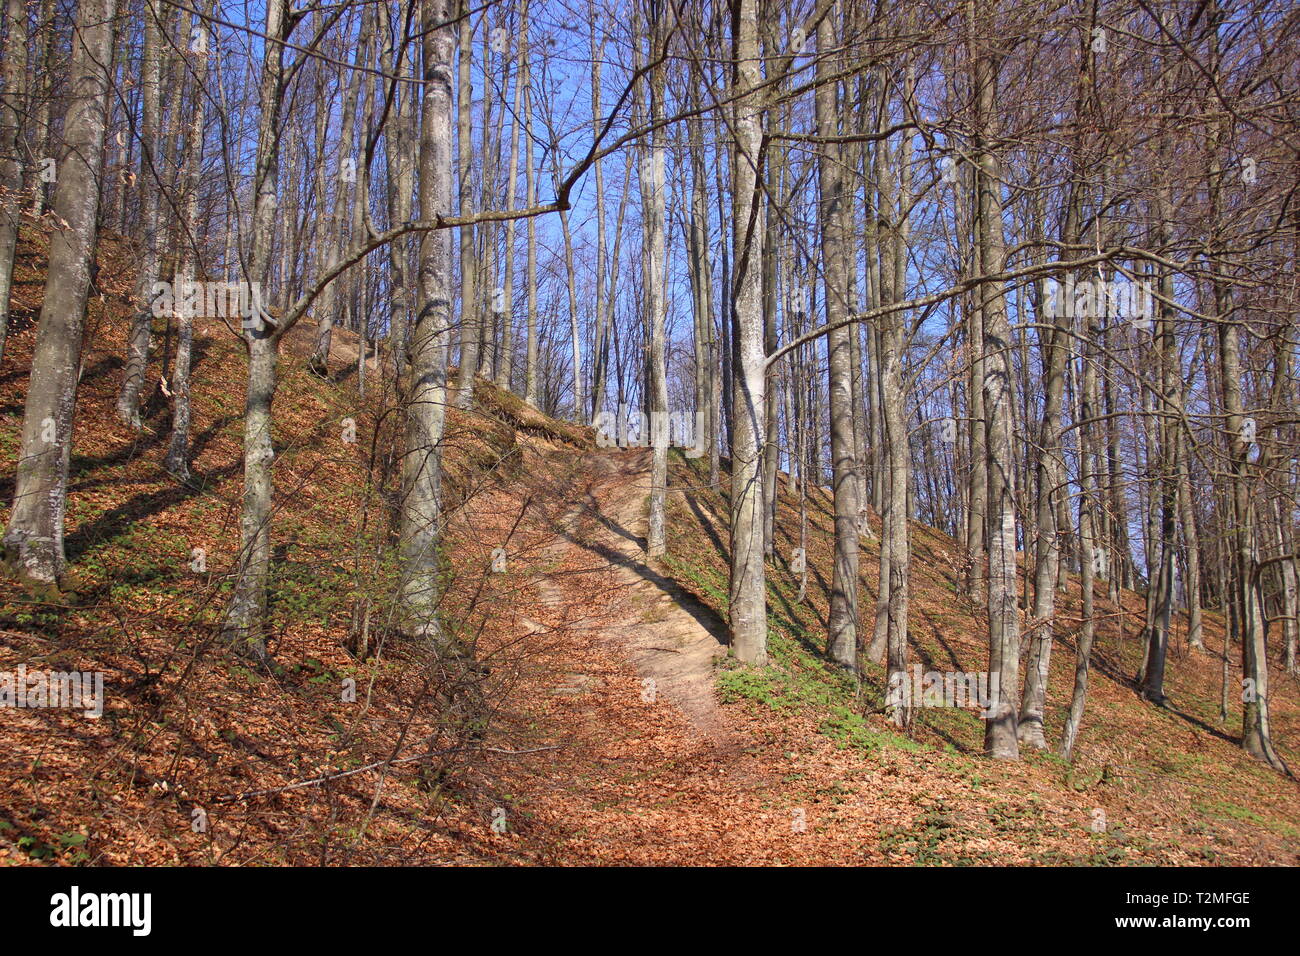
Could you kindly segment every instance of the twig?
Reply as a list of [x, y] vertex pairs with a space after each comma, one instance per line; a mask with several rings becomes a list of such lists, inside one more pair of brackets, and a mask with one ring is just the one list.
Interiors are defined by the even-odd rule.
[[[244, 793], [217, 797], [214, 802], [229, 802], [247, 799], [252, 797], [280, 793], [316, 785], [330, 781], [343, 778], [387, 765], [401, 764], [443, 755], [466, 749], [462, 747], [452, 747], [444, 750], [417, 754], [395, 759], [384, 759], [353, 769], [298, 782], [281, 787], [250, 791]], [[515, 756], [560, 749], [560, 744], [517, 751], [491, 747], [477, 748], [487, 752]]]

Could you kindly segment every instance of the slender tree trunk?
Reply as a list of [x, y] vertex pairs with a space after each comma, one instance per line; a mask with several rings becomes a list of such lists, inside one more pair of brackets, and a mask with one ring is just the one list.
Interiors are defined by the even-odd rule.
[[[969, 567], [967, 593], [972, 603], [984, 600], [986, 588], [986, 541], [988, 530], [988, 507], [989, 503], [986, 405], [987, 397], [984, 390], [985, 366], [984, 316], [981, 291], [977, 289], [974, 293], [968, 316], [967, 340], [970, 362], [967, 384], [969, 427], [969, 456], [970, 470], [968, 475], [966, 544]], [[972, 197], [972, 223], [976, 233], [980, 232], [979, 185], [979, 170], [970, 168], [968, 194]], [[977, 234], [971, 246], [972, 271], [977, 275], [989, 273], [981, 258], [981, 243]]]
[[[1158, 546], [1154, 548], [1158, 556], [1156, 572], [1148, 588], [1152, 597], [1146, 629], [1147, 639], [1142, 686], [1143, 698], [1162, 706], [1166, 700], [1163, 686], [1172, 616], [1178, 479], [1182, 424], [1180, 403], [1181, 371], [1174, 333], [1175, 316], [1172, 308], [1161, 301], [1159, 332], [1159, 364], [1161, 369], [1158, 432], [1160, 457], [1157, 487]], [[1172, 205], [1165, 196], [1159, 203], [1163, 238], [1162, 247], [1167, 249], [1172, 236], [1171, 227]], [[1160, 282], [1161, 296], [1172, 301], [1175, 292], [1172, 272], [1164, 269]], [[1148, 540], [1148, 551], [1153, 550], [1153, 542]]]
[[1219, 352], [1224, 411], [1227, 419], [1229, 468], [1228, 485], [1233, 525], [1229, 533], [1232, 550], [1233, 587], [1236, 593], [1242, 648], [1243, 674], [1243, 749], [1284, 773], [1287, 767], [1272, 745], [1269, 700], [1269, 684], [1263, 615], [1259, 592], [1256, 517], [1250, 486], [1249, 442], [1243, 435], [1244, 406], [1241, 385], [1242, 370], [1239, 354], [1239, 322], [1231, 318], [1232, 307], [1230, 295], [1225, 283], [1215, 279], [1215, 294], [1219, 333]]
[[[236, 649], [259, 660], [267, 659], [264, 625], [271, 554], [270, 539], [273, 486], [272, 404], [277, 383], [277, 339], [267, 317], [256, 313], [247, 324], [245, 339], [249, 353], [248, 387], [246, 396], [244, 432], [244, 485], [240, 519], [240, 550], [233, 595], [222, 624], [222, 634]], [[261, 290], [270, 276], [279, 180], [281, 117], [286, 81], [283, 59], [284, 46], [297, 22], [289, 17], [288, 0], [268, 0], [265, 35], [273, 42], [266, 42], [259, 98], [260, 118], [254, 177], [255, 197], [246, 280], [254, 289]]]
[[1183, 535], [1185, 556], [1184, 569], [1185, 590], [1188, 609], [1188, 646], [1204, 651], [1201, 585], [1202, 578], [1198, 521], [1193, 500], [1187, 449], [1188, 438], [1186, 428], [1179, 422], [1179, 439], [1181, 446], [1179, 457], [1178, 490], [1181, 530]]
[[24, 585], [42, 591], [55, 591], [65, 570], [64, 527], [74, 414], [91, 271], [96, 247], [96, 228], [109, 106], [115, 0], [82, 0], [77, 12], [69, 71], [68, 106], [63, 129], [65, 148], [60, 157], [53, 211], [67, 226], [54, 231], [50, 239], [47, 280], [36, 337], [16, 471], [14, 504], [3, 540], [4, 560]]
[[[189, 435], [191, 418], [190, 384], [194, 318], [199, 306], [189, 296], [180, 294], [179, 289], [195, 289], [198, 277], [200, 232], [199, 221], [199, 199], [207, 93], [206, 87], [208, 47], [205, 43], [200, 51], [191, 48], [193, 100], [185, 150], [182, 207], [184, 220], [179, 264], [173, 285], [177, 300], [184, 303], [177, 313], [178, 339], [172, 374], [173, 412], [172, 431], [164, 465], [169, 472], [183, 480], [188, 480]], [[208, 30], [197, 11], [191, 21], [193, 30]]]
[[734, 314], [734, 278], [732, 274], [729, 243], [734, 247], [735, 237], [726, 211], [723, 169], [727, 168], [728, 155], [723, 136], [715, 137], [717, 153], [715, 168], [716, 194], [720, 229], [719, 252], [721, 262], [720, 303], [721, 357], [722, 381], [720, 385], [724, 446], [728, 456], [734, 456], [733, 433], [735, 418], [732, 404], [735, 361], [736, 357], [732, 318]]
[[[537, 302], [537, 251], [536, 218], [529, 218], [526, 225], [527, 239], [526, 262], [527, 302], [526, 333], [525, 400], [536, 408], [539, 404], [539, 348]], [[528, 17], [524, 15], [521, 25], [521, 83], [523, 87], [524, 131], [525, 152], [524, 161], [526, 204], [529, 208], [536, 203], [536, 187], [535, 156], [532, 119], [532, 91]]]
[[[1300, 614], [1296, 562], [1293, 557], [1280, 562], [1281, 593], [1280, 598], [1284, 639], [1283, 666], [1287, 674], [1297, 673], [1297, 638], [1300, 628], [1297, 619]], [[1289, 501], [1284, 500], [1275, 502], [1275, 522], [1276, 546], [1280, 555], [1295, 555], [1294, 533], [1288, 523]]]
[[[459, 229], [461, 286], [460, 304], [460, 353], [458, 406], [468, 408], [472, 405], [474, 376], [479, 360], [481, 322], [478, 287], [479, 264], [476, 253], [475, 226], [469, 225]], [[460, 6], [458, 81], [457, 90], [458, 160], [461, 216], [472, 212], [473, 190], [472, 96], [471, 72], [473, 41], [473, 28], [469, 0], [459, 0]]]
[[[593, 369], [588, 419], [594, 421], [604, 402], [609, 356], [609, 332], [611, 316], [607, 314], [607, 300], [613, 300], [613, 291], [606, 288], [607, 274], [604, 179], [602, 162], [598, 158], [594, 164], [596, 232], [596, 277], [595, 322], [592, 350]], [[593, 136], [598, 135], [602, 124], [601, 83], [604, 42], [598, 35], [596, 8], [593, 3], [589, 20], [591, 59], [591, 108]]]
[[[662, 557], [666, 548], [666, 503], [668, 428], [668, 402], [665, 331], [667, 312], [664, 289], [664, 275], [666, 256], [665, 227], [665, 154], [662, 131], [657, 127], [664, 115], [665, 80], [661, 64], [651, 68], [650, 95], [650, 120], [656, 127], [650, 135], [649, 148], [642, 155], [640, 176], [644, 210], [646, 247], [644, 279], [649, 328], [649, 401], [652, 453], [651, 486], [647, 540], [647, 553], [650, 558]], [[651, 19], [651, 55], [653, 62], [661, 59], [666, 13], [660, 8]]]
[[[893, 312], [878, 322], [881, 437], [884, 448], [882, 474], [883, 502], [880, 581], [882, 590], [877, 604], [884, 606], [883, 637], [889, 686], [893, 688], [908, 670], [907, 626], [909, 609], [910, 545], [909, 513], [910, 447], [908, 436], [904, 369], [906, 341], [904, 312]], [[880, 261], [881, 293], [886, 302], [897, 302], [905, 293], [905, 263], [907, 240], [907, 210], [910, 200], [905, 182], [910, 162], [910, 149], [904, 141], [896, 158], [877, 168], [881, 191], [879, 205], [882, 216], [879, 232], [883, 254]], [[910, 727], [914, 701], [905, 695], [895, 700], [892, 718], [899, 727]], [[890, 152], [886, 140], [877, 145], [887, 156]], [[878, 639], [882, 623], [878, 613], [877, 626]]]
[[[986, 753], [997, 759], [1018, 759], [1017, 708], [1019, 657], [1019, 627], [1017, 597], [1016, 517], [1014, 507], [1014, 437], [1011, 394], [1011, 338], [1003, 291], [993, 282], [980, 286], [981, 310], [984, 320], [983, 392], [985, 399], [988, 500], [988, 596], [991, 706], [985, 733]], [[1004, 250], [1000, 163], [991, 146], [997, 90], [997, 63], [991, 50], [973, 51], [980, 263], [984, 275], [996, 275], [1004, 269]]]
[[[877, 411], [876, 466], [873, 482], [873, 496], [878, 494], [881, 529], [877, 582], [876, 611], [872, 638], [866, 654], [873, 663], [885, 661], [889, 647], [891, 598], [894, 579], [892, 563], [899, 550], [892, 546], [899, 534], [894, 510], [892, 454], [889, 443], [891, 436], [900, 434], [889, 427], [891, 393], [901, 389], [901, 372], [896, 354], [893, 368], [889, 365], [891, 352], [898, 343], [888, 332], [889, 321], [898, 316], [892, 315], [873, 324], [871, 329], [874, 394], [873, 404]], [[896, 271], [893, 266], [893, 237], [890, 220], [896, 205], [897, 179], [893, 154], [886, 138], [875, 143], [873, 178], [875, 187], [872, 234], [873, 241], [868, 250], [880, 306], [897, 302]], [[886, 92], [881, 91], [882, 103], [878, 115], [878, 127], [884, 123]]]
[[8, 27], [4, 43], [3, 92], [0, 96], [0, 362], [4, 354], [14, 262], [21, 218], [21, 197], [23, 186], [21, 156], [23, 135], [22, 116], [26, 94], [27, 14], [24, 0], [6, 0], [5, 17]]
[[689, 146], [692, 181], [692, 195], [689, 227], [691, 276], [693, 295], [697, 376], [696, 404], [697, 412], [702, 412], [704, 426], [702, 439], [708, 449], [709, 482], [713, 487], [718, 483], [719, 459], [717, 428], [717, 360], [713, 318], [712, 275], [709, 245], [709, 213], [702, 138], [702, 125], [696, 120], [689, 124], [691, 139]]
[[[1096, 476], [1100, 456], [1097, 447], [1095, 419], [1100, 407], [1097, 385], [1096, 363], [1086, 350], [1081, 358], [1083, 380], [1078, 419], [1080, 423], [1079, 458], [1081, 492], [1079, 530], [1083, 556], [1081, 567], [1082, 620], [1076, 647], [1073, 691], [1061, 744], [1061, 756], [1068, 761], [1072, 760], [1085, 711], [1091, 655], [1095, 633], [1095, 612], [1094, 608], [1095, 570], [1092, 556], [1097, 545], [1095, 517], [1097, 513]], [[1098, 341], [1095, 337], [1085, 334], [1084, 341]], [[1094, 331], [1085, 327], [1085, 333]]]
[[[364, 175], [357, 170], [357, 160], [353, 153], [353, 141], [358, 115], [365, 112], [360, 106], [359, 89], [363, 68], [368, 61], [371, 36], [371, 12], [363, 11], [353, 68], [349, 77], [340, 112], [342, 123], [339, 145], [339, 173], [333, 206], [328, 218], [322, 262], [332, 262], [341, 250], [344, 225], [347, 212], [348, 185], [352, 185], [354, 208], [360, 204], [360, 179]], [[321, 376], [328, 375], [328, 360], [332, 339], [332, 332], [339, 310], [335, 305], [338, 295], [332, 283], [320, 297], [313, 355], [309, 364]], [[323, 180], [319, 197], [323, 205], [326, 199]], [[322, 154], [320, 161], [322, 170], [326, 164]], [[342, 174], [345, 169], [353, 174], [346, 177]], [[364, 318], [359, 318], [358, 326], [364, 325]], [[322, 104], [319, 108], [328, 110], [328, 105]], [[359, 371], [359, 389], [362, 382]], [[361, 339], [365, 337], [361, 328]]]
[[1108, 597], [1112, 604], [1120, 608], [1120, 589], [1131, 585], [1133, 572], [1128, 534], [1128, 513], [1121, 459], [1121, 427], [1123, 419], [1118, 410], [1113, 344], [1115, 332], [1110, 322], [1103, 333], [1105, 346], [1101, 351], [1101, 360], [1105, 366], [1103, 377], [1103, 395], [1105, 403], [1106, 453], [1107, 468], [1105, 490], [1109, 512], [1106, 523]]
[[[391, 22], [388, 4], [379, 4], [377, 9], [380, 20], [380, 70], [392, 78], [387, 81], [395, 86], [398, 98], [385, 130], [385, 159], [388, 188], [388, 210], [390, 222], [404, 222], [410, 220], [415, 186], [414, 156], [414, 84], [406, 81], [412, 76], [414, 55], [407, 50], [402, 26]], [[399, 383], [404, 377], [407, 333], [413, 297], [409, 239], [403, 236], [389, 246], [389, 334]]]
[[[429, 641], [440, 651], [451, 649], [451, 637], [440, 629], [438, 618], [441, 523], [441, 446], [446, 417], [448, 352], [450, 347], [452, 308], [452, 255], [450, 234], [445, 229], [423, 233], [420, 239], [418, 301], [411, 341], [405, 451], [402, 468], [402, 506], [399, 541], [403, 575], [401, 616], [404, 633]], [[453, 84], [452, 61], [456, 38], [452, 21], [455, 0], [425, 0], [422, 6], [423, 90], [419, 158], [419, 197], [421, 218], [452, 214], [456, 204], [453, 194], [452, 121]]]
[[[479, 268], [479, 345], [477, 373], [490, 381], [494, 379], [499, 353], [498, 315], [492, 307], [499, 278], [499, 223], [485, 223], [476, 230]], [[485, 96], [481, 98], [480, 183], [480, 208], [487, 209], [499, 204], [499, 179], [501, 164], [501, 143], [505, 108], [494, 111], [495, 97]], [[493, 47], [501, 42], [495, 41], [486, 10], [482, 17], [482, 73], [486, 84], [490, 84], [493, 73]]]
[[[764, 159], [765, 181], [760, 211], [761, 224], [764, 234], [761, 272], [764, 354], [771, 354], [777, 347], [776, 287], [777, 281], [778, 223], [777, 218], [781, 195], [785, 152], [778, 144], [767, 148]], [[780, 454], [780, 430], [779, 390], [769, 382], [765, 398], [765, 433], [762, 469], [764, 507], [763, 521], [764, 555], [768, 560], [773, 556], [775, 515], [778, 504], [777, 483]], [[778, 84], [772, 95], [781, 97], [784, 84]]]
[[[515, 219], [506, 223], [504, 279], [502, 301], [503, 310], [501, 344], [501, 360], [496, 370], [497, 379], [496, 384], [506, 390], [513, 390], [514, 350], [513, 335], [513, 291], [515, 256]], [[507, 192], [507, 209], [515, 208], [518, 173], [520, 126], [519, 118], [522, 98], [525, 92], [525, 72], [523, 68], [523, 52], [521, 48], [520, 57], [520, 68], [515, 79], [511, 117], [510, 148], [506, 188]], [[521, 10], [521, 20], [526, 24], [529, 4], [524, 0]]]
[[[59, 25], [62, 15], [54, 0], [42, 0], [40, 19], [40, 31], [43, 39], [41, 59], [42, 65], [39, 98], [33, 124], [34, 136], [37, 140], [41, 157], [48, 157], [53, 149], [54, 132], [51, 120], [53, 104], [53, 86], [56, 76], [58, 60], [62, 54], [59, 39]], [[45, 213], [48, 203], [48, 186], [43, 179], [37, 178], [33, 184], [30, 214], [33, 218], [39, 218]]]
[[762, 80], [757, 39], [758, 11], [756, 0], [735, 0], [734, 37], [735, 69], [732, 84], [734, 98], [732, 177], [734, 271], [731, 300], [733, 336], [736, 358], [731, 387], [732, 403], [732, 443], [730, 619], [733, 654], [743, 663], [761, 667], [767, 663], [766, 591], [763, 546], [762, 448], [765, 435], [765, 373], [760, 272], [763, 249], [759, 184], [762, 168], [761, 113], [758, 90]]
[[[858, 492], [853, 421], [852, 358], [851, 337], [857, 333], [855, 326], [841, 326], [828, 332], [830, 425], [834, 519], [834, 556], [828, 625], [828, 654], [840, 667], [857, 672], [858, 632]], [[842, 150], [835, 144], [827, 142], [819, 158], [821, 247], [827, 324], [844, 321], [848, 313], [850, 239], [848, 225], [851, 197], [844, 183]], [[817, 30], [817, 70], [821, 83], [815, 94], [816, 120], [819, 136], [835, 137], [839, 119], [834, 73], [839, 67], [833, 26], [829, 16], [822, 18]]]
[[142, 255], [135, 296], [138, 307], [128, 332], [126, 362], [123, 383], [117, 399], [117, 415], [122, 422], [134, 428], [140, 428], [139, 405], [149, 358], [156, 284], [159, 272], [160, 239], [162, 228], [159, 199], [165, 183], [160, 146], [160, 130], [164, 130], [160, 108], [161, 80], [164, 52], [162, 13], [155, 0], [144, 0], [144, 44], [142, 65], [141, 190], [140, 234], [142, 238]]

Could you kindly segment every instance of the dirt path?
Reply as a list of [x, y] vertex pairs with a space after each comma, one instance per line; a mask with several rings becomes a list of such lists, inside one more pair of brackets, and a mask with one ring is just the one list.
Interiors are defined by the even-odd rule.
[[[557, 538], [546, 550], [547, 556], [562, 564], [576, 552], [589, 562], [593, 571], [610, 575], [631, 599], [628, 608], [599, 630], [598, 635], [634, 667], [642, 680], [642, 696], [652, 699], [661, 697], [683, 711], [696, 731], [721, 747], [725, 734], [714, 692], [715, 665], [726, 654], [725, 633], [710, 611], [645, 561], [646, 501], [650, 491], [650, 451], [596, 453], [586, 460], [589, 484], [578, 500], [566, 501], [557, 523]], [[547, 602], [565, 600], [567, 590], [589, 594], [604, 583], [587, 580], [592, 575], [541, 575], [534, 582]]]
[[781, 779], [784, 768], [762, 757], [744, 717], [718, 703], [715, 690], [716, 668], [726, 652], [724, 621], [644, 560], [650, 458], [647, 451], [610, 449], [579, 454], [571, 449], [535, 448], [527, 450], [522, 476], [509, 484], [503, 513], [522, 508], [527, 517], [516, 534], [534, 601], [515, 618], [529, 643], [526, 656], [531, 686], [544, 687], [535, 711], [540, 742], [561, 746], [528, 764], [526, 780], [517, 780], [517, 808], [534, 826], [518, 834], [534, 846], [525, 852], [542, 863], [661, 863], [753, 861], [756, 844], [765, 859], [788, 859], [789, 811], [769, 809], [785, 799]]
[[612, 449], [584, 452], [538, 442], [525, 449], [520, 466], [480, 514], [480, 540], [497, 534], [487, 523], [489, 509], [499, 523], [519, 519], [510, 538], [511, 568], [527, 569], [504, 615], [513, 615], [515, 686], [508, 706], [516, 718], [499, 739], [504, 750], [543, 752], [496, 766], [511, 829], [497, 841], [507, 861], [559, 864], [693, 864], [767, 865], [882, 863], [881, 830], [905, 825], [931, 809], [934, 769], [927, 758], [886, 752], [867, 757], [819, 731], [821, 717], [816, 712], [743, 702], [723, 707], [715, 694], [726, 623], [644, 558], [650, 452]]

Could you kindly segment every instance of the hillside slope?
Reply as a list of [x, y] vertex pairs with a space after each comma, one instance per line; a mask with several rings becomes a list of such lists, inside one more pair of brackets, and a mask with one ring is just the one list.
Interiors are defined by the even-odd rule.
[[[913, 739], [900, 736], [876, 714], [881, 670], [870, 666], [861, 692], [821, 660], [831, 540], [829, 501], [819, 492], [810, 503], [808, 601], [796, 605], [797, 581], [785, 568], [798, 529], [797, 502], [783, 489], [769, 593], [773, 665], [762, 671], [735, 670], [725, 658], [726, 489], [708, 489], [700, 464], [673, 457], [668, 558], [651, 567], [641, 559], [649, 459], [643, 450], [596, 449], [590, 430], [554, 421], [482, 382], [471, 414], [452, 413], [446, 447], [449, 494], [446, 618], [484, 662], [490, 719], [472, 748], [447, 735], [455, 717], [427, 693], [428, 659], [388, 629], [393, 567], [384, 557], [396, 432], [383, 395], [360, 401], [350, 375], [327, 383], [306, 371], [306, 327], [284, 348], [277, 411], [273, 669], [259, 670], [216, 643], [214, 628], [237, 538], [244, 361], [240, 344], [222, 325], [202, 323], [196, 349], [193, 482], [183, 486], [161, 469], [169, 412], [157, 393], [138, 436], [113, 417], [128, 309], [131, 249], [112, 239], [101, 244], [100, 297], [92, 301], [72, 467], [67, 546], [81, 582], [74, 598], [39, 604], [0, 580], [0, 667], [103, 670], [108, 700], [103, 719], [55, 710], [0, 710], [0, 860], [9, 863], [920, 863], [1296, 863], [1300, 845], [1297, 787], [1244, 755], [1234, 744], [1240, 714], [1218, 727], [1220, 621], [1210, 615], [1207, 655], [1181, 654], [1171, 668], [1167, 711], [1143, 703], [1132, 688], [1140, 597], [1126, 593], [1124, 623], [1112, 615], [1101, 630], [1087, 717], [1074, 768], [1045, 753], [1008, 766], [980, 757], [981, 725], [973, 711], [921, 710]], [[914, 525], [912, 653], [928, 670], [980, 670], [986, 658], [980, 614], [959, 594], [955, 542]], [[7, 507], [40, 288], [41, 246], [29, 236], [22, 246], [14, 330], [0, 376], [0, 445]], [[1047, 712], [1049, 738], [1058, 738], [1074, 660], [1069, 632], [1078, 612], [1075, 592], [1065, 605]], [[1274, 710], [1276, 741], [1297, 766], [1297, 683], [1278, 673]], [[875, 543], [863, 549], [863, 621], [874, 612]], [[356, 358], [355, 339], [337, 331], [334, 368]], [[343, 441], [342, 420], [356, 419], [358, 442]], [[194, 571], [194, 548], [203, 548], [206, 570]], [[355, 680], [356, 700], [339, 691]]]
[[[423, 681], [428, 655], [390, 639], [391, 567], [375, 555], [385, 551], [395, 460], [395, 419], [373, 385], [366, 401], [359, 400], [350, 367], [356, 356], [355, 336], [336, 329], [331, 365], [343, 374], [326, 382], [306, 371], [311, 331], [304, 323], [283, 345], [274, 437], [277, 458], [270, 646], [277, 666], [261, 671], [221, 646], [215, 629], [237, 553], [246, 358], [237, 337], [219, 321], [196, 322], [191, 481], [183, 485], [162, 469], [171, 419], [159, 382], [160, 358], [168, 348], [164, 323], [158, 321], [141, 433], [134, 433], [114, 417], [134, 274], [132, 249], [118, 239], [101, 240], [98, 291], [91, 299], [71, 465], [66, 547], [78, 583], [61, 603], [37, 602], [0, 576], [0, 669], [103, 671], [107, 704], [99, 720], [61, 709], [0, 709], [0, 861], [98, 864], [419, 862], [482, 861], [497, 858], [489, 812], [497, 804], [489, 769], [452, 751], [432, 765], [412, 758], [436, 747], [446, 723]], [[551, 440], [590, 441], [585, 433], [501, 401], [489, 402], [496, 414], [451, 415], [447, 436], [446, 492], [452, 507], [474, 496], [478, 484], [507, 478], [517, 457], [515, 436], [548, 435]], [[16, 315], [0, 379], [3, 517], [7, 519], [44, 267], [44, 238], [23, 234], [14, 301]], [[446, 613], [491, 642], [511, 626], [472, 608], [482, 574], [450, 582]], [[364, 640], [372, 653], [363, 660], [349, 651]], [[356, 421], [357, 441], [346, 441], [346, 418]], [[344, 700], [344, 681], [354, 681], [355, 701]], [[431, 774], [454, 782], [430, 786]]]

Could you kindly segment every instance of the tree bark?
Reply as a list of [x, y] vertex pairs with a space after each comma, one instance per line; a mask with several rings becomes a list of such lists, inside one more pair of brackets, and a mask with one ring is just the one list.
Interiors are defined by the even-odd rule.
[[[460, 305], [460, 353], [458, 406], [466, 409], [472, 405], [474, 376], [479, 360], [481, 319], [478, 286], [479, 265], [476, 252], [475, 225], [466, 225], [459, 229], [461, 286]], [[459, 0], [459, 50], [457, 96], [459, 203], [461, 215], [467, 215], [472, 211], [473, 193], [472, 92], [471, 75], [473, 40], [473, 29], [469, 0]]]
[[[405, 451], [402, 467], [402, 509], [398, 544], [402, 563], [401, 627], [408, 636], [428, 641], [440, 652], [454, 649], [453, 638], [440, 627], [438, 619], [441, 524], [441, 450], [446, 414], [447, 390], [447, 358], [451, 337], [452, 257], [450, 234], [443, 229], [424, 233], [420, 238], [418, 300], [411, 341]], [[452, 0], [422, 0], [423, 53], [422, 77], [423, 89], [419, 158], [419, 197], [421, 218], [452, 214], [454, 207], [452, 141], [452, 59], [455, 42]]]
[[[353, 148], [354, 133], [360, 108], [359, 89], [364, 66], [368, 62], [371, 37], [371, 13], [367, 10], [363, 12], [351, 76], [348, 80], [340, 112], [342, 123], [339, 145], [339, 174], [333, 205], [327, 220], [327, 233], [324, 239], [325, 252], [320, 261], [328, 263], [339, 254], [346, 214], [349, 182], [340, 173], [348, 163], [353, 173], [351, 180], [354, 207], [360, 203], [361, 191], [359, 187], [363, 172], [358, 170]], [[332, 283], [320, 296], [314, 348], [310, 365], [319, 375], [328, 376], [328, 362], [333, 330], [339, 310], [335, 304], [339, 297]], [[320, 200], [324, 205], [325, 193], [322, 181]], [[324, 170], [325, 160], [323, 154], [318, 160]], [[328, 104], [321, 103], [318, 108], [328, 110]], [[365, 321], [359, 317], [359, 324]]]
[[[271, 554], [270, 539], [273, 486], [272, 404], [277, 384], [277, 339], [267, 317], [257, 313], [248, 321], [245, 336], [249, 357], [244, 429], [244, 484], [240, 520], [240, 549], [233, 596], [224, 614], [222, 636], [240, 652], [261, 661], [267, 659], [264, 625]], [[286, 81], [283, 51], [297, 21], [291, 17], [287, 0], [268, 0], [266, 21], [262, 79], [259, 91], [260, 120], [254, 175], [255, 197], [246, 280], [253, 289], [262, 289], [270, 275], [279, 181], [281, 117]]]
[[[856, 326], [845, 325], [828, 332], [830, 430], [834, 519], [834, 558], [828, 622], [828, 655], [837, 664], [855, 674], [858, 668], [858, 497], [852, 380], [853, 372], [851, 337], [857, 334]], [[818, 160], [822, 265], [826, 316], [829, 325], [846, 319], [848, 312], [850, 238], [847, 222], [851, 197], [845, 186], [842, 149], [827, 141]], [[836, 41], [830, 16], [823, 17], [817, 28], [817, 72], [820, 83], [814, 96], [818, 135], [835, 137], [839, 120], [837, 89], [833, 76], [840, 65], [834, 52]]]
[[27, 13], [24, 0], [6, 0], [5, 17], [8, 27], [4, 43], [3, 92], [0, 96], [0, 361], [3, 360], [8, 323], [9, 305], [15, 256], [21, 217], [21, 204], [23, 185], [22, 166], [20, 159], [22, 148], [22, 114], [26, 95]]
[[733, 654], [744, 664], [763, 667], [767, 662], [766, 592], [763, 541], [762, 449], [765, 436], [765, 372], [760, 271], [763, 249], [759, 185], [762, 169], [761, 106], [759, 88], [762, 81], [757, 38], [757, 0], [733, 0], [734, 57], [735, 65], [731, 88], [734, 98], [732, 178], [734, 276], [732, 280], [731, 321], [736, 357], [731, 385], [732, 407], [732, 458], [730, 596], [730, 623]]
[[[987, 535], [990, 693], [993, 698], [985, 732], [985, 752], [997, 759], [1019, 759], [1016, 697], [1019, 690], [1019, 628], [1017, 593], [1016, 517], [1014, 507], [1014, 474], [1015, 460], [1011, 392], [1011, 338], [1003, 292], [995, 282], [980, 286], [981, 310], [984, 321], [983, 388], [984, 392], [989, 521]], [[980, 263], [984, 275], [996, 275], [1004, 269], [1004, 250], [1000, 163], [991, 146], [997, 90], [997, 66], [994, 53], [987, 49], [974, 51], [974, 87]]]
[[[1077, 419], [1080, 424], [1079, 454], [1080, 486], [1081, 490], [1079, 528], [1082, 557], [1080, 570], [1081, 582], [1082, 620], [1076, 647], [1073, 689], [1061, 744], [1061, 756], [1068, 761], [1072, 760], [1085, 712], [1091, 656], [1095, 633], [1095, 612], [1094, 608], [1095, 570], [1092, 558], [1097, 542], [1095, 518], [1099, 508], [1096, 490], [1096, 475], [1099, 469], [1100, 454], [1097, 445], [1095, 422], [1100, 406], [1097, 384], [1097, 364], [1092, 356], [1085, 350], [1081, 357], [1083, 379]], [[1084, 327], [1084, 342], [1100, 341], [1095, 329]]]
[[650, 76], [650, 119], [655, 128], [651, 133], [649, 148], [642, 153], [640, 176], [644, 210], [646, 251], [644, 280], [649, 329], [649, 405], [651, 428], [652, 460], [647, 541], [647, 555], [651, 558], [661, 557], [666, 549], [666, 499], [668, 432], [668, 402], [665, 329], [668, 310], [664, 290], [664, 274], [666, 258], [665, 225], [665, 155], [659, 123], [663, 120], [665, 86], [662, 60], [666, 12], [651, 5], [650, 54], [653, 63]]
[[[526, 267], [527, 301], [526, 329], [525, 400], [534, 407], [539, 406], [539, 348], [537, 302], [537, 251], [536, 218], [529, 218], [526, 225]], [[526, 8], [521, 23], [521, 76], [519, 81], [523, 88], [524, 141], [525, 145], [524, 161], [526, 204], [529, 208], [536, 204], [536, 160], [534, 146], [532, 115], [532, 91], [528, 17]]]
[[109, 106], [115, 0], [83, 0], [77, 11], [69, 70], [68, 103], [63, 130], [65, 147], [59, 161], [53, 211], [65, 225], [51, 234], [44, 297], [38, 325], [15, 479], [15, 500], [3, 541], [5, 561], [22, 583], [38, 591], [57, 591], [65, 570], [64, 528], [75, 402], [79, 375], [89, 285], [96, 244], [96, 228]]
[[[178, 335], [172, 375], [173, 411], [172, 431], [163, 467], [181, 480], [188, 480], [189, 437], [191, 416], [190, 385], [194, 319], [201, 306], [190, 297], [179, 293], [182, 288], [195, 289], [199, 272], [199, 193], [207, 96], [206, 83], [208, 54], [206, 44], [202, 51], [193, 51], [191, 115], [184, 156], [183, 227], [181, 231], [181, 252], [173, 286], [177, 301], [184, 303], [177, 313]], [[207, 30], [197, 11], [191, 21], [193, 30]]]
[[126, 362], [123, 383], [117, 399], [117, 415], [122, 422], [133, 428], [140, 428], [139, 404], [149, 357], [155, 295], [154, 287], [159, 275], [160, 237], [162, 230], [159, 199], [165, 188], [160, 132], [163, 128], [160, 103], [162, 65], [164, 60], [162, 14], [155, 0], [144, 0], [144, 44], [141, 71], [142, 122], [140, 151], [142, 172], [139, 178], [142, 200], [140, 223], [142, 255], [135, 296], [138, 307], [128, 333]]

